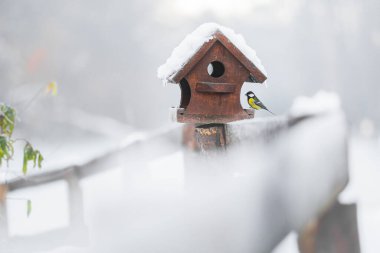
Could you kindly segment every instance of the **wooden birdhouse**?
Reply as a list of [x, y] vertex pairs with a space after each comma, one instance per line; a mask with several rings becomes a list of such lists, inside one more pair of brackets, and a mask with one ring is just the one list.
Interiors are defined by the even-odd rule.
[[254, 50], [247, 46], [242, 36], [237, 34], [231, 29], [212, 23], [207, 23], [197, 28], [193, 33], [189, 34], [173, 52], [167, 62], [158, 69], [158, 76], [165, 84], [170, 83], [179, 84], [181, 91], [181, 98], [179, 108], [175, 108], [172, 112], [176, 121], [186, 123], [225, 123], [254, 117], [254, 109], [243, 109], [240, 102], [240, 95], [242, 86], [244, 82], [263, 83], [267, 78], [264, 69], [256, 55]]

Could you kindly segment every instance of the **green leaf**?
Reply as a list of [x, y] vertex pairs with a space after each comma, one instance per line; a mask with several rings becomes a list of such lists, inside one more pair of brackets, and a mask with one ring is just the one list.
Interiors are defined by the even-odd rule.
[[2, 160], [4, 156], [4, 152], [0, 146], [0, 168], [2, 164]]
[[0, 147], [4, 156], [8, 154], [7, 147], [7, 141], [6, 137], [2, 136], [0, 136]]
[[34, 151], [32, 147], [29, 143], [27, 143], [24, 148], [24, 151], [23, 166], [22, 170], [25, 176], [26, 172], [27, 174], [27, 169], [28, 161], [34, 160], [33, 159], [33, 155]]
[[6, 145], [7, 147], [6, 142], [6, 138], [2, 136], [0, 136], [0, 163], [5, 156], [6, 156], [7, 152]]
[[27, 173], [27, 164], [28, 160], [26, 158], [24, 154], [23, 164], [22, 171], [24, 175]]
[[1, 135], [0, 136], [0, 165], [2, 164], [2, 160], [6, 160], [7, 162], [12, 158], [14, 151], [12, 143], [13, 143], [10, 139], [5, 136]]
[[38, 167], [41, 168], [42, 167], [42, 163], [44, 159], [44, 157], [40, 154], [42, 153], [38, 152]]
[[[0, 168], [4, 159], [8, 163], [12, 158], [14, 154], [14, 149], [13, 144], [16, 140], [12, 139], [12, 135], [15, 127], [16, 111], [15, 109], [3, 103], [0, 103]], [[24, 148], [24, 153], [23, 160], [22, 171], [25, 176], [28, 170], [28, 163], [33, 161], [33, 165], [34, 169], [37, 165], [40, 169], [42, 167], [42, 163], [44, 159], [40, 152], [34, 149], [28, 141]], [[50, 90], [53, 95], [56, 95], [57, 90], [57, 86], [55, 81], [48, 85]]]
[[27, 217], [29, 217], [31, 213], [32, 209], [32, 203], [30, 199], [28, 199], [27, 202]]
[[30, 143], [27, 143], [24, 148], [24, 155], [23, 166], [22, 170], [25, 175], [27, 172], [28, 162], [31, 161], [33, 162], [33, 167], [37, 167], [36, 166], [38, 163], [38, 167], [41, 168], [43, 159], [43, 157], [39, 151], [39, 150], [34, 150]]
[[16, 117], [16, 113], [15, 109], [11, 107], [4, 104], [0, 104], [0, 124], [1, 132], [9, 137], [11, 137], [12, 134], [14, 129], [15, 121]]

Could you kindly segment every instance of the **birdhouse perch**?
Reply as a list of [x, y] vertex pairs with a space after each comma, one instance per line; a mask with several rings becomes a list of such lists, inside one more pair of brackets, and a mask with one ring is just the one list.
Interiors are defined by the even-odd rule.
[[208, 23], [200, 26], [193, 33], [189, 34], [173, 52], [167, 62], [158, 69], [158, 76], [165, 84], [170, 83], [179, 84], [181, 91], [181, 98], [179, 108], [175, 108], [172, 112], [176, 121], [184, 123], [225, 123], [254, 117], [254, 109], [243, 109], [240, 102], [240, 98], [241, 88], [244, 82], [263, 83], [267, 78], [264, 69], [256, 55], [255, 51], [246, 44], [244, 39], [241, 35], [237, 35], [233, 30], [213, 23]]

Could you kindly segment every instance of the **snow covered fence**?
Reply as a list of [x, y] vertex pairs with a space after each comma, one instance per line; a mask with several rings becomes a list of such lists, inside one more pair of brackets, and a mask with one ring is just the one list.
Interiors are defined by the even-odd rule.
[[[82, 246], [88, 242], [88, 229], [84, 223], [83, 196], [80, 184], [79, 184], [82, 179], [117, 168], [121, 164], [127, 163], [127, 169], [135, 169], [136, 161], [141, 161], [148, 162], [158, 157], [167, 155], [181, 148], [181, 130], [179, 127], [162, 129], [148, 134], [136, 133], [121, 142], [120, 147], [96, 158], [84, 164], [79, 164], [53, 170], [41, 170], [40, 172], [22, 177], [12, 179], [4, 184], [0, 184], [0, 252], [22, 252], [26, 249], [33, 251], [49, 250], [64, 245], [73, 245]], [[16, 191], [24, 188], [37, 187], [64, 180], [68, 185], [69, 213], [70, 220], [68, 227], [52, 230], [45, 233], [27, 236], [17, 236], [9, 237], [6, 198], [8, 192]]]
[[[143, 231], [128, 231], [128, 224], [125, 224], [126, 233], [121, 240], [123, 252], [131, 247], [135, 249], [144, 248], [138, 241], [125, 241], [129, 234], [139, 236], [147, 241], [169, 242], [156, 245], [155, 252], [174, 252], [170, 247], [173, 236], [184, 242], [182, 251], [204, 248], [196, 252], [210, 252], [215, 246], [213, 242], [222, 242], [228, 246], [220, 252], [269, 252], [292, 230], [300, 231], [313, 219], [320, 216], [335, 202], [338, 195], [346, 185], [348, 179], [347, 160], [347, 135], [346, 122], [342, 112], [331, 108], [324, 110], [313, 111], [312, 106], [306, 112], [299, 110], [296, 105], [287, 116], [242, 121], [224, 125], [211, 125], [209, 131], [207, 125], [197, 129], [194, 125], [186, 125], [182, 141], [181, 138], [182, 129], [177, 127], [160, 131], [150, 135], [139, 134], [124, 142], [119, 149], [112, 151], [85, 164], [67, 167], [57, 171], [46, 171], [20, 179], [14, 180], [4, 187], [11, 191], [27, 187], [32, 187], [62, 179], [67, 180], [70, 192], [70, 206], [83, 206], [78, 182], [83, 178], [123, 165], [131, 176], [138, 172], [149, 174], [145, 164], [160, 157], [164, 157], [179, 151], [184, 153], [185, 187], [189, 192], [193, 192], [183, 214], [192, 221], [192, 226], [186, 227], [182, 218], [174, 221], [175, 226], [166, 228], [167, 233], [158, 235], [159, 238], [151, 238]], [[40, 235], [9, 239], [6, 245], [29, 245], [34, 247], [39, 237], [44, 243], [48, 234], [55, 240], [49, 240], [57, 245], [69, 243], [73, 230], [62, 230]], [[139, 220], [140, 211], [132, 209], [139, 206], [140, 198], [129, 198], [131, 210], [121, 215], [128, 220]], [[72, 218], [72, 223], [83, 223], [81, 208], [69, 210]], [[145, 178], [126, 178], [130, 190], [134, 190], [133, 186], [144, 182]], [[199, 233], [210, 239], [200, 241], [192, 237], [187, 238], [188, 233], [193, 234]], [[147, 210], [148, 216], [159, 223], [160, 216], [153, 210]], [[229, 229], [222, 232], [214, 233], [221, 224], [228, 224]], [[166, 210], [165, 201], [161, 203], [164, 213], [173, 213], [169, 205]], [[99, 244], [107, 248], [108, 240], [95, 240]], [[186, 228], [184, 234], [178, 233], [177, 229], [182, 225]], [[204, 145], [199, 140], [207, 140], [209, 145]], [[214, 217], [209, 225], [207, 217]], [[118, 220], [119, 226], [124, 226], [122, 221]], [[115, 232], [115, 238], [119, 233], [118, 227]], [[216, 148], [218, 152], [209, 152]], [[210, 201], [216, 205], [210, 207]], [[264, 233], [266, 240], [261, 240]], [[173, 219], [179, 215], [174, 213]], [[133, 216], [127, 218], [127, 213]], [[227, 220], [237, 221], [231, 223]]]
[[[188, 158], [186, 166], [186, 185], [192, 189], [207, 189], [207, 184], [217, 180], [221, 170], [233, 177], [247, 177], [247, 169], [255, 171], [255, 183], [261, 186], [254, 191], [261, 192], [261, 198], [265, 197], [265, 201], [256, 203], [253, 197], [251, 202], [256, 204], [254, 208], [262, 213], [253, 219], [260, 225], [254, 226], [260, 233], [254, 235], [261, 239], [260, 234], [266, 234], [266, 240], [250, 242], [255, 245], [253, 252], [268, 252], [275, 246], [292, 230], [298, 231], [301, 235], [299, 243], [301, 252], [325, 252], [320, 249], [340, 249], [336, 252], [359, 252], [358, 234], [356, 224], [356, 213], [354, 205], [347, 206], [341, 205], [336, 200], [348, 182], [348, 137], [347, 124], [344, 114], [341, 110], [339, 100], [333, 93], [320, 92], [313, 98], [301, 98], [296, 101], [287, 116], [241, 121], [225, 124], [213, 124], [198, 126], [188, 126], [185, 132], [185, 143], [193, 149], [200, 150], [202, 155], [196, 160]], [[326, 237], [325, 234], [330, 234], [332, 238]], [[279, 209], [283, 213], [276, 213]]]

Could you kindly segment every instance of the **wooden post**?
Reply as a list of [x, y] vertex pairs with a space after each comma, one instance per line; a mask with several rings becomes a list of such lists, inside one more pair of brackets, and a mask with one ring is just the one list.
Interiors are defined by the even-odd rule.
[[6, 238], [9, 236], [8, 233], [8, 224], [7, 215], [6, 200], [7, 190], [7, 186], [3, 184], [0, 184], [0, 238]]
[[187, 191], [197, 191], [201, 186], [205, 187], [218, 176], [218, 168], [215, 168], [215, 162], [211, 159], [207, 159], [211, 156], [215, 155], [220, 152], [225, 150], [227, 145], [225, 129], [227, 125], [223, 124], [217, 124], [199, 125], [189, 124], [184, 126], [183, 131], [183, 145], [189, 149], [189, 152], [185, 152], [184, 156], [185, 174], [185, 187]]
[[360, 253], [360, 246], [358, 234], [356, 204], [347, 205], [343, 205], [336, 202], [330, 209], [321, 216], [308, 223], [299, 235], [298, 242], [300, 253], [321, 253], [325, 252], [338, 253]]
[[202, 152], [206, 153], [218, 150], [224, 150], [226, 147], [227, 143], [226, 141], [225, 124], [208, 124], [210, 125], [205, 125], [197, 126], [195, 129], [195, 137], [197, 145]]
[[79, 183], [79, 179], [76, 173], [76, 169], [70, 170], [66, 178], [66, 181], [68, 185], [69, 203], [69, 209], [70, 225], [76, 227], [76, 226], [80, 226], [84, 224], [83, 211], [83, 196], [81, 188]]

